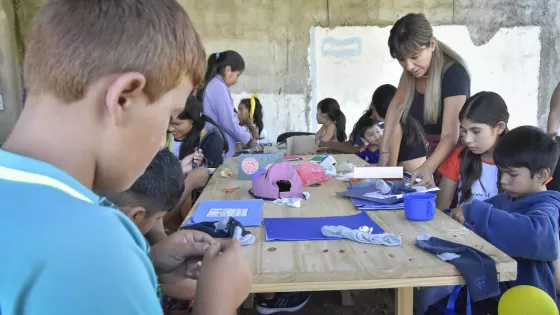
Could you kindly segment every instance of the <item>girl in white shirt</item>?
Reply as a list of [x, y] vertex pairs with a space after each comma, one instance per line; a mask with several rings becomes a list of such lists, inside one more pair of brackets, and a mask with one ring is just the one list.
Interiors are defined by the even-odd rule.
[[498, 180], [499, 182], [498, 169], [494, 163], [493, 154], [494, 148], [500, 139], [507, 131], [507, 126], [509, 115], [506, 103], [499, 95], [493, 92], [480, 92], [469, 98], [459, 113], [460, 127], [460, 135], [465, 145], [455, 149], [441, 165], [438, 171], [443, 175], [439, 186], [441, 190], [438, 195], [437, 202], [437, 207], [442, 210], [450, 207], [456, 192], [458, 196], [458, 205], [469, 203], [474, 199], [483, 200], [489, 199], [499, 193]]

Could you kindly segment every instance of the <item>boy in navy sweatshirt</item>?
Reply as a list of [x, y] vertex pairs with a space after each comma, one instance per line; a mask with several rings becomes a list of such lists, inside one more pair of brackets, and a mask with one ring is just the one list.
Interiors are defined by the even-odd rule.
[[500, 185], [503, 193], [485, 201], [474, 201], [470, 204], [452, 211], [452, 217], [461, 223], [471, 223], [474, 232], [516, 260], [518, 265], [517, 280], [505, 283], [501, 293], [514, 286], [527, 285], [539, 288], [546, 292], [556, 301], [556, 293], [554, 279], [555, 268], [554, 263], [558, 256], [558, 225], [560, 202], [560, 192], [546, 190], [546, 184], [550, 181], [560, 154], [559, 148], [555, 141], [538, 128], [530, 126], [523, 126], [514, 129], [502, 137], [494, 151], [494, 160], [500, 171]]

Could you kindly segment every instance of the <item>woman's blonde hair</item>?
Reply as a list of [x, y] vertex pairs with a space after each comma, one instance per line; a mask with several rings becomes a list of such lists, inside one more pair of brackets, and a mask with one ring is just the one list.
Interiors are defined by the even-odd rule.
[[[432, 27], [429, 22], [423, 14], [418, 14], [410, 13], [397, 21], [391, 29], [388, 43], [391, 56], [396, 59], [401, 60], [414, 56], [420, 52], [425, 47], [430, 47], [430, 40], [435, 40], [436, 44], [428, 71], [428, 81], [425, 94], [424, 107], [424, 123], [434, 124], [438, 121], [441, 109], [441, 93], [442, 77], [445, 72], [453, 63], [457, 63], [461, 65], [468, 71], [465, 61], [461, 56], [449, 47], [434, 37]], [[403, 104], [404, 108], [401, 120], [405, 122], [405, 118], [408, 114], [416, 91], [415, 78], [409, 72], [405, 70], [404, 74], [407, 84], [407, 88]]]

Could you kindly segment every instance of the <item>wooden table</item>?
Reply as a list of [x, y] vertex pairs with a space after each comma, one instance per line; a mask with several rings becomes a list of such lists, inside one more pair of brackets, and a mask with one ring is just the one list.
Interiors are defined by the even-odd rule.
[[[258, 237], [256, 243], [250, 246], [244, 247], [245, 254], [250, 263], [254, 277], [252, 288], [252, 293], [307, 291], [396, 288], [396, 310], [398, 315], [411, 315], [413, 311], [413, 287], [452, 285], [464, 283], [460, 273], [452, 264], [443, 262], [435, 256], [416, 247], [413, 243], [419, 234], [427, 233], [440, 238], [471, 246], [486, 253], [495, 260], [500, 281], [515, 280], [517, 272], [517, 266], [514, 260], [440, 211], [437, 211], [435, 218], [427, 222], [414, 222], [406, 220], [402, 210], [368, 211], [371, 218], [387, 232], [402, 236], [403, 245], [396, 247], [387, 247], [363, 244], [346, 240], [285, 242], [265, 242], [264, 227], [248, 229]], [[263, 212], [263, 217], [308, 217], [348, 215], [358, 213], [349, 199], [336, 196], [335, 192], [344, 191], [348, 184], [336, 179], [332, 179], [319, 187], [308, 187], [303, 189], [311, 194], [310, 200], [302, 201], [302, 208], [290, 208], [265, 201]], [[235, 158], [229, 158], [210, 181], [199, 198], [193, 209], [197, 207], [200, 200], [252, 199], [248, 192], [251, 187], [251, 181], [242, 181], [237, 179], [237, 166]], [[350, 162], [356, 165], [362, 165], [366, 163], [354, 155], [334, 155], [338, 162]], [[234, 175], [230, 178], [222, 178], [219, 171], [224, 167], [229, 168]], [[224, 189], [237, 186], [242, 188], [233, 193], [224, 193]]]

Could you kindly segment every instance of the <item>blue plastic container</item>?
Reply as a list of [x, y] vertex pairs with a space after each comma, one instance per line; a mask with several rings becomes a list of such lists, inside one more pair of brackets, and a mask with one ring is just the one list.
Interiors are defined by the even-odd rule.
[[404, 205], [404, 212], [405, 216], [408, 220], [415, 221], [427, 221], [432, 220], [435, 214], [436, 208], [436, 195], [431, 193], [409, 193], [403, 195]]

